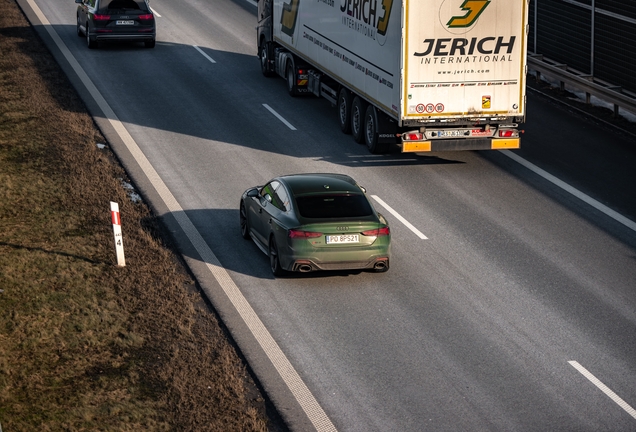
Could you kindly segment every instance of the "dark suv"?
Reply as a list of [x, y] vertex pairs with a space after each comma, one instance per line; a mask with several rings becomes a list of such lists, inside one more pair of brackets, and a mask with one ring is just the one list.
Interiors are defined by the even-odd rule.
[[116, 40], [129, 41], [143, 41], [147, 48], [155, 47], [156, 31], [155, 18], [147, 0], [74, 0], [78, 3], [77, 14], [77, 36], [85, 36], [89, 48], [96, 48], [100, 41]]

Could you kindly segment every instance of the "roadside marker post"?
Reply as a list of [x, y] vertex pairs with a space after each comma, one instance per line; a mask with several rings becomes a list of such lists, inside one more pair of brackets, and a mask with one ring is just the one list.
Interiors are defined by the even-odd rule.
[[113, 227], [116, 254], [117, 258], [117, 265], [121, 267], [125, 267], [125, 261], [122, 236], [120, 215], [118, 203], [110, 202], [111, 216]]

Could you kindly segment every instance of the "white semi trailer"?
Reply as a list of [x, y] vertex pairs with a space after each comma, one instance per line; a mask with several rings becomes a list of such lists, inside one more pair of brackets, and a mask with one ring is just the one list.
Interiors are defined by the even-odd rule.
[[384, 153], [395, 143], [405, 152], [501, 149], [518, 148], [520, 144], [518, 125], [525, 120], [525, 93], [528, 0], [258, 0], [257, 50], [264, 76], [279, 75], [286, 79], [290, 95], [312, 94], [326, 98], [337, 106], [338, 119], [343, 132], [352, 134], [357, 142], [366, 144], [372, 153]]

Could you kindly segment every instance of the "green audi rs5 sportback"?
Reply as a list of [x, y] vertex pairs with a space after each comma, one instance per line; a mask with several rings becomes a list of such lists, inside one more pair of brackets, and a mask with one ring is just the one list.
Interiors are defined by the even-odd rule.
[[344, 270], [367, 269], [383, 272], [389, 269], [391, 236], [387, 220], [374, 209], [364, 190], [349, 176], [337, 174], [299, 174], [282, 176], [273, 179], [263, 186], [253, 187], [244, 192], [240, 201], [240, 225], [242, 237], [253, 241], [270, 259], [270, 266], [274, 276], [282, 276], [286, 271], [305, 272], [321, 270]]

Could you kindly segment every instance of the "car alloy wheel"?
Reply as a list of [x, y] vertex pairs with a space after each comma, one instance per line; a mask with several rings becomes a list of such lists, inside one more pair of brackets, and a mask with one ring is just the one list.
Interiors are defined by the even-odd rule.
[[249, 223], [247, 219], [247, 215], [245, 207], [245, 203], [241, 202], [240, 209], [240, 224], [241, 234], [244, 239], [250, 239], [250, 234]]
[[270, 240], [269, 248], [270, 266], [272, 272], [274, 276], [281, 276], [284, 272], [280, 264], [278, 249], [274, 238], [273, 236]]

